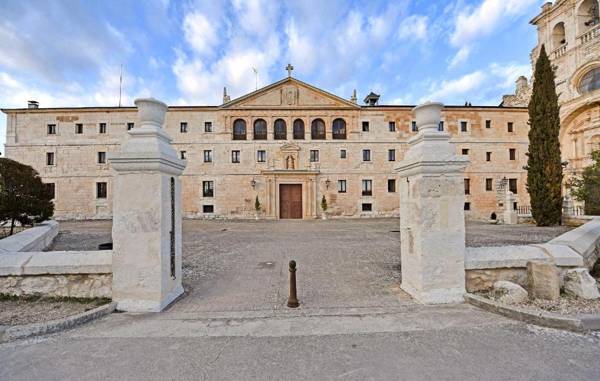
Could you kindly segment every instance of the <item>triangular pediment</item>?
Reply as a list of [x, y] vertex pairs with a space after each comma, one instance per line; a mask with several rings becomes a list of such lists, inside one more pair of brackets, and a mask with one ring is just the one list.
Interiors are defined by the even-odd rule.
[[289, 77], [226, 103], [221, 106], [221, 108], [228, 109], [249, 109], [272, 108], [349, 108], [354, 109], [361, 108], [357, 104], [315, 87], [291, 77]]

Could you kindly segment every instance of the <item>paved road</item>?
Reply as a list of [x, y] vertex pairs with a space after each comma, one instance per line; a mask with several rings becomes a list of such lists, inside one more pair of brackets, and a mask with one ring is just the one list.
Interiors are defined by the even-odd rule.
[[[115, 314], [79, 328], [51, 336], [0, 345], [0, 380], [104, 380], [108, 379], [177, 380], [458, 380], [600, 380], [600, 335], [580, 335], [533, 327], [484, 312], [467, 305], [433, 307], [418, 305], [399, 289], [400, 278], [397, 221], [392, 220], [296, 222], [184, 221], [184, 284], [188, 293], [183, 299], [161, 314]], [[111, 222], [63, 223], [62, 229], [72, 231], [61, 235], [55, 248], [67, 249], [77, 245], [106, 241]], [[297, 259], [301, 309], [291, 310], [284, 308], [287, 288], [287, 260]], [[503, 229], [501, 236], [523, 240], [546, 239], [558, 231]], [[479, 227], [476, 242], [499, 242], [498, 229]]]
[[423, 307], [412, 305], [395, 311], [357, 310], [273, 312], [216, 313], [183, 314], [139, 315], [115, 314], [86, 326], [49, 337], [0, 345], [0, 380], [7, 380], [261, 380], [600, 380], [600, 337], [591, 335], [581, 335], [529, 326], [480, 311], [468, 306]]

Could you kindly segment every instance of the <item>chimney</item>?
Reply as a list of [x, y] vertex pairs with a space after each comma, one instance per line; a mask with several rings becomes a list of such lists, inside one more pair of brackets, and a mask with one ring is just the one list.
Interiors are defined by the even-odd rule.
[[227, 103], [231, 100], [229, 94], [228, 96], [226, 87], [224, 87], [223, 92], [223, 104]]
[[33, 100], [29, 100], [31, 101], [28, 101], [28, 108], [31, 109], [38, 109], [39, 107], [39, 102]]
[[357, 103], [357, 96], [356, 89], [354, 89], [351, 98], [350, 97], [351, 102], [356, 103]]

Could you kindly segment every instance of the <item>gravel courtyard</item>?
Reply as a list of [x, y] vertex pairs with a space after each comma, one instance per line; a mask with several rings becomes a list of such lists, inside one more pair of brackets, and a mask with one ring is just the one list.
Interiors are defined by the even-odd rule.
[[[287, 299], [288, 263], [291, 258], [298, 262], [298, 281], [299, 297], [304, 308], [399, 307], [411, 303], [409, 297], [400, 288], [400, 264], [398, 223], [397, 219], [365, 219], [361, 220], [296, 221], [292, 220], [270, 221], [227, 221], [183, 220], [183, 256], [184, 286], [188, 295], [171, 308], [181, 312], [252, 310], [274, 310], [283, 308]], [[480, 246], [544, 242], [568, 230], [568, 227], [539, 228], [529, 225], [501, 226], [470, 222], [467, 226], [467, 246]], [[60, 233], [51, 250], [96, 250], [98, 244], [110, 241], [111, 221], [60, 222]]]

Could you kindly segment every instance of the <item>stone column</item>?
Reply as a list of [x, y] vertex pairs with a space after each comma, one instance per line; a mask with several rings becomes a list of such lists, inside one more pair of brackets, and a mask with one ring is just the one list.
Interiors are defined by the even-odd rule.
[[465, 288], [464, 256], [465, 252], [464, 193], [464, 170], [468, 163], [467, 158], [455, 154], [455, 148], [449, 141], [450, 137], [449, 133], [437, 131], [441, 115], [442, 104], [428, 102], [413, 109], [418, 128], [418, 134], [408, 140], [409, 148], [396, 170], [399, 175], [400, 193], [401, 260], [402, 282], [401, 287], [418, 301], [429, 304], [462, 302]]
[[518, 223], [518, 213], [514, 208], [514, 204], [516, 200], [515, 195], [507, 187], [505, 193], [504, 207], [503, 218], [503, 223], [511, 225]]
[[162, 128], [168, 106], [154, 99], [138, 99], [135, 101], [141, 126], [128, 131], [129, 136], [119, 151], [109, 156], [109, 161], [115, 173], [113, 187], [113, 225], [112, 229], [113, 245], [113, 298], [119, 310], [134, 312], [157, 312], [163, 309], [182, 293], [181, 230], [181, 188], [179, 176], [185, 168], [186, 162], [179, 159], [177, 153], [170, 143], [171, 139]]

